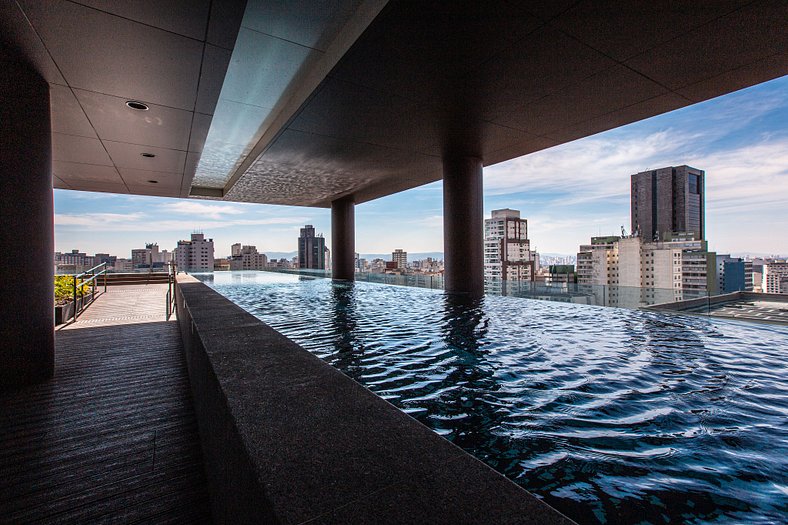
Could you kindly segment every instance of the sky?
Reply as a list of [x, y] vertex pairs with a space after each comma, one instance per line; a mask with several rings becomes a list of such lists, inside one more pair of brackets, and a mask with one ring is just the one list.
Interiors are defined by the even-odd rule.
[[[706, 235], [712, 252], [761, 255], [788, 254], [788, 76], [705, 102], [485, 168], [484, 173], [484, 199], [485, 219], [494, 208], [517, 208], [527, 220], [532, 247], [544, 254], [573, 254], [594, 235], [619, 234], [622, 226], [630, 230], [630, 175], [645, 170], [685, 164], [706, 171]], [[330, 210], [322, 209], [54, 190], [56, 251], [78, 249], [89, 254], [102, 252], [130, 258], [130, 251], [152, 241], [169, 250], [196, 230], [214, 239], [216, 257], [227, 256], [233, 243], [256, 245], [260, 252], [295, 252], [300, 227], [310, 223], [330, 241]], [[437, 182], [356, 206], [356, 251], [363, 253], [388, 253], [399, 247], [411, 253], [442, 251], [442, 182]]]

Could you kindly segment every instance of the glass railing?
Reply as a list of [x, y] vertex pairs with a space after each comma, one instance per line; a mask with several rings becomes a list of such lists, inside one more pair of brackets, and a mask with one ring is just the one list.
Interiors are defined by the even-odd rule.
[[[767, 294], [742, 291], [729, 293], [700, 290], [673, 288], [638, 287], [568, 283], [554, 283], [523, 281], [516, 282], [501, 281], [488, 284], [485, 289], [486, 294], [596, 306], [651, 310], [663, 312], [700, 315], [788, 325], [788, 294]], [[436, 289], [444, 289], [443, 275], [369, 273], [361, 272], [355, 275], [356, 281], [401, 286]], [[324, 270], [270, 269], [268, 271], [320, 278], [331, 278], [331, 272]]]

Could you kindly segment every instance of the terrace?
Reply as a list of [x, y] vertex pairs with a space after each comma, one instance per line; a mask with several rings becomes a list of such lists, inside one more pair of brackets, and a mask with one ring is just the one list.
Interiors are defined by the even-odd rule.
[[[205, 519], [205, 481], [214, 521], [536, 522], [562, 522], [566, 518], [197, 282], [179, 283], [178, 323], [150, 319], [143, 298], [113, 290], [98, 299], [77, 323], [55, 333], [52, 318], [53, 188], [331, 208], [334, 280], [353, 281], [354, 205], [443, 178], [447, 294], [479, 298], [483, 293], [482, 170], [488, 166], [788, 74], [788, 34], [783, 1], [687, 2], [679, 11], [661, 3], [576, 1], [465, 3], [447, 8], [443, 2], [339, 1], [326, 8], [318, 3], [220, 0], [149, 5], [57, 0], [21, 0], [0, 6], [0, 121], [0, 199], [4, 269], [28, 262], [0, 301], [3, 324], [0, 376], [4, 469], [20, 498], [1, 501], [8, 515], [41, 520], [117, 518], [123, 521]], [[136, 431], [125, 434], [117, 414], [127, 414]], [[165, 458], [153, 467], [161, 429]], [[196, 451], [192, 424], [196, 417], [201, 448]], [[53, 497], [51, 506], [38, 505], [40, 496]], [[107, 454], [87, 453], [105, 446]]]

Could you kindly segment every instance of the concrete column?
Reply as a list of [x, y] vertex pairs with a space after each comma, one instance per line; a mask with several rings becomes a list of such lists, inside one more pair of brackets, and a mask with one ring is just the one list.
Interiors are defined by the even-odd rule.
[[9, 50], [0, 47], [0, 138], [0, 262], [3, 269], [2, 291], [0, 301], [0, 390], [8, 390], [50, 378], [54, 370], [54, 265], [53, 198], [51, 164], [51, 147], [49, 91], [47, 82]]
[[483, 234], [482, 160], [474, 157], [450, 157], [443, 160], [444, 252], [445, 271], [444, 276], [445, 288], [447, 292], [464, 294], [475, 297], [481, 297], [484, 293]]
[[338, 280], [353, 281], [355, 277], [355, 236], [354, 213], [354, 201], [351, 195], [332, 201], [332, 221], [332, 278]]

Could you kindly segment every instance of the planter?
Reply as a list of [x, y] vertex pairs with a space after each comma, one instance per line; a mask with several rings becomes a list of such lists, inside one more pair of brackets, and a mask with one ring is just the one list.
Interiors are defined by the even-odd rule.
[[[71, 301], [61, 305], [55, 305], [55, 326], [61, 325], [73, 318], [75, 302]], [[77, 308], [83, 309], [91, 303], [93, 299], [92, 294], [85, 297], [79, 297], [76, 302]]]

